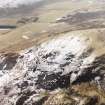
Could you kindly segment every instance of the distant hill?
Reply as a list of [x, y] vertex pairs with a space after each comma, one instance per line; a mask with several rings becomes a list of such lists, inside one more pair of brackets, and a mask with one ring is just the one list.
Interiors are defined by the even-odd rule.
[[26, 0], [28, 1], [24, 0], [0, 0], [0, 6], [1, 8], [14, 7], [18, 7], [20, 5], [28, 5], [36, 2], [43, 1], [41, 0]]

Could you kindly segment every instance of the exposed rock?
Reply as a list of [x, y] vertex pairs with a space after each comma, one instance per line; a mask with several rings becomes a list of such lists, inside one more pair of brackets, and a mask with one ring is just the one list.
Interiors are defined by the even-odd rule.
[[31, 17], [29, 18], [25, 17], [27, 18], [22, 18], [16, 22], [18, 23], [16, 24], [23, 24], [35, 22], [40, 18], [36, 17]]
[[70, 97], [71, 96], [64, 92], [60, 92], [56, 94], [50, 96], [46, 102], [45, 101], [44, 105], [76, 105], [77, 103], [75, 100]]

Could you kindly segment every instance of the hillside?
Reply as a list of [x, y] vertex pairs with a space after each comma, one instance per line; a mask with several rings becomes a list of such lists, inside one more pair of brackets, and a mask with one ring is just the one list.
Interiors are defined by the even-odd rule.
[[[99, 0], [51, 0], [53, 1], [45, 0], [31, 4], [27, 5], [23, 7], [19, 4], [18, 8], [14, 4], [10, 3], [10, 4], [15, 6], [15, 9], [12, 7], [1, 8], [1, 13], [8, 8], [8, 12], [0, 16], [0, 50], [0, 105], [105, 105], [105, 1], [103, 0], [97, 1]], [[9, 28], [11, 27], [15, 26], [15, 28]]]

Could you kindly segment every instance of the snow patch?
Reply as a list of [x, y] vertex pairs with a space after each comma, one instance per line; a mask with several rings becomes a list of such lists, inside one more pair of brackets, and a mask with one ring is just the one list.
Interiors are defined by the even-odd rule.
[[22, 38], [28, 40], [30, 38], [27, 36], [23, 35]]

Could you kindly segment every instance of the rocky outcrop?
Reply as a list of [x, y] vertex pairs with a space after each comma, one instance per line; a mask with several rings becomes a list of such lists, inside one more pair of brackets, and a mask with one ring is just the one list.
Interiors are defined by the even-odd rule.
[[105, 11], [104, 10], [100, 11], [102, 10], [98, 11], [80, 11], [74, 12], [63, 17], [58, 19], [57, 22], [57, 23], [64, 22], [72, 26], [74, 26], [74, 29], [71, 30], [79, 30], [97, 28], [104, 28], [105, 26], [103, 23], [105, 23], [105, 20], [103, 19], [105, 16]]

